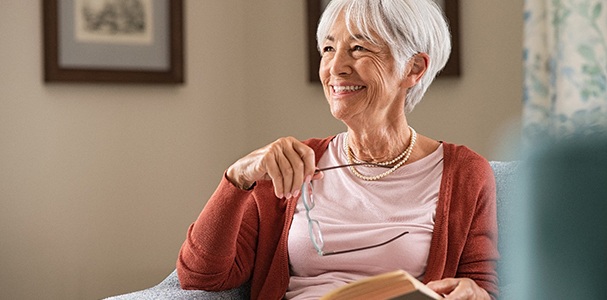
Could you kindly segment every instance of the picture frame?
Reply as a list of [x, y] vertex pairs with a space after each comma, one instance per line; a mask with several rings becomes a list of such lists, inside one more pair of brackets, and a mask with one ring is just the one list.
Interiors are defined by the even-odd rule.
[[44, 82], [133, 83], [148, 83], [179, 84], [184, 82], [183, 0], [96, 0], [43, 0], [43, 16]]
[[[438, 77], [456, 77], [461, 75], [460, 61], [459, 20], [459, 0], [435, 0], [443, 9], [449, 25], [452, 37], [452, 50], [448, 61], [444, 69], [440, 72]], [[307, 0], [307, 10], [308, 28], [307, 32], [308, 48], [308, 78], [309, 82], [319, 82], [319, 77], [318, 73], [320, 62], [320, 55], [317, 49], [316, 34], [317, 26], [321, 15], [325, 7], [329, 0]]]

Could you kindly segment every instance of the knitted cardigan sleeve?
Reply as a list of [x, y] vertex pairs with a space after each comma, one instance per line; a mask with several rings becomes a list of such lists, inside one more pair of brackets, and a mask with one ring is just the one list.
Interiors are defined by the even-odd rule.
[[177, 263], [177, 270], [182, 288], [214, 291], [231, 289], [242, 284], [250, 277], [257, 245], [258, 225], [258, 216], [256, 212], [256, 205], [251, 191], [245, 191], [237, 188], [231, 184], [225, 175], [197, 219], [188, 229], [186, 239], [181, 248]]
[[451, 277], [464, 277], [473, 279], [479, 286], [483, 288], [495, 299], [498, 294], [498, 282], [496, 266], [499, 255], [497, 248], [497, 223], [495, 182], [491, 167], [486, 160], [466, 147], [445, 143], [444, 167], [435, 226], [424, 282]]
[[[276, 198], [271, 181], [259, 181], [251, 191], [242, 190], [234, 186], [226, 177], [224, 172], [223, 178], [195, 222], [189, 227], [186, 238], [181, 248], [177, 263], [177, 272], [182, 288], [212, 291], [226, 290], [237, 287], [248, 281], [251, 281], [251, 298], [280, 299], [287, 289], [289, 272], [288, 268], [287, 245], [288, 230], [295, 205], [292, 201]], [[303, 142], [315, 151], [316, 162], [321, 157], [332, 137], [322, 139], [311, 139]]]
[[[478, 285], [486, 290], [495, 300], [499, 293], [498, 289], [497, 262], [499, 258], [497, 247], [498, 234], [496, 210], [496, 191], [493, 173], [488, 163], [483, 162], [484, 159], [479, 162], [477, 167], [468, 170], [463, 166], [463, 172], [471, 172], [475, 174], [469, 176], [478, 182], [478, 188], [472, 191], [464, 187], [464, 182], [459, 183], [456, 196], [466, 193], [470, 199], [469, 205], [459, 208], [473, 217], [464, 222], [451, 218], [451, 224], [457, 223], [464, 228], [468, 228], [466, 241], [463, 247], [459, 260], [456, 277], [467, 277], [475, 280]], [[459, 176], [464, 179], [467, 176]]]

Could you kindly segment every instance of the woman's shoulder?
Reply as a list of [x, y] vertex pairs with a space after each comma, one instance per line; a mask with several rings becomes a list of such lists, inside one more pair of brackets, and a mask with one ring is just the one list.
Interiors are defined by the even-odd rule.
[[443, 142], [444, 160], [445, 165], [452, 169], [462, 171], [469, 171], [469, 172], [481, 175], [485, 173], [485, 175], [492, 174], [492, 169], [487, 159], [465, 145], [457, 144], [447, 142]]
[[409, 160], [411, 162], [421, 159], [433, 153], [442, 145], [443, 150], [443, 156], [446, 163], [481, 163], [486, 160], [478, 153], [466, 146], [443, 141], [436, 140], [426, 136], [418, 134], [417, 144], [415, 146], [416, 150]]
[[323, 138], [310, 138], [301, 142], [307, 145], [314, 150], [314, 151], [316, 155], [317, 159], [324, 153], [327, 148], [329, 144], [335, 137], [335, 135]]
[[486, 163], [487, 161], [484, 157], [465, 145], [451, 143], [449, 142], [442, 142], [444, 148], [445, 156], [449, 156], [449, 158], [457, 161], [468, 160], [472, 160], [481, 162], [485, 161]]

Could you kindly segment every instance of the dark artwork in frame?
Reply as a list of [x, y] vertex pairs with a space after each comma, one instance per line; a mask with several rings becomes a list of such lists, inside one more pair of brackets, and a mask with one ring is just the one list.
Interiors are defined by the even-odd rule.
[[95, 82], [118, 83], [150, 83], [179, 84], [184, 82], [183, 0], [42, 0], [43, 5], [44, 61], [44, 82]]
[[[329, 0], [307, 0], [307, 12], [308, 26], [307, 30], [308, 50], [308, 78], [309, 82], [319, 82], [319, 77], [318, 72], [320, 61], [320, 55], [317, 49], [316, 36], [316, 29], [321, 15]], [[443, 9], [448, 21], [452, 37], [452, 50], [448, 61], [444, 69], [440, 72], [438, 77], [456, 77], [461, 74], [460, 63], [459, 28], [459, 9], [458, 0], [435, 0]]]

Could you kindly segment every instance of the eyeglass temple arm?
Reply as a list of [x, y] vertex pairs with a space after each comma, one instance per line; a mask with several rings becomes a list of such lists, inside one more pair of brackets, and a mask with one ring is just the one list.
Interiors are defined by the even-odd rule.
[[410, 232], [406, 231], [389, 240], [381, 243], [369, 246], [352, 249], [339, 251], [323, 252], [319, 254], [323, 256], [328, 256], [332, 255], [341, 254], [352, 252], [369, 249], [385, 245], [409, 233]]
[[362, 163], [354, 163], [341, 165], [333, 166], [317, 169], [315, 170], [315, 174], [316, 174], [322, 171], [332, 170], [333, 169], [349, 167], [354, 166], [370, 166], [375, 167], [392, 168], [392, 166], [385, 165], [381, 165], [376, 163], [372, 163], [364, 162]]

